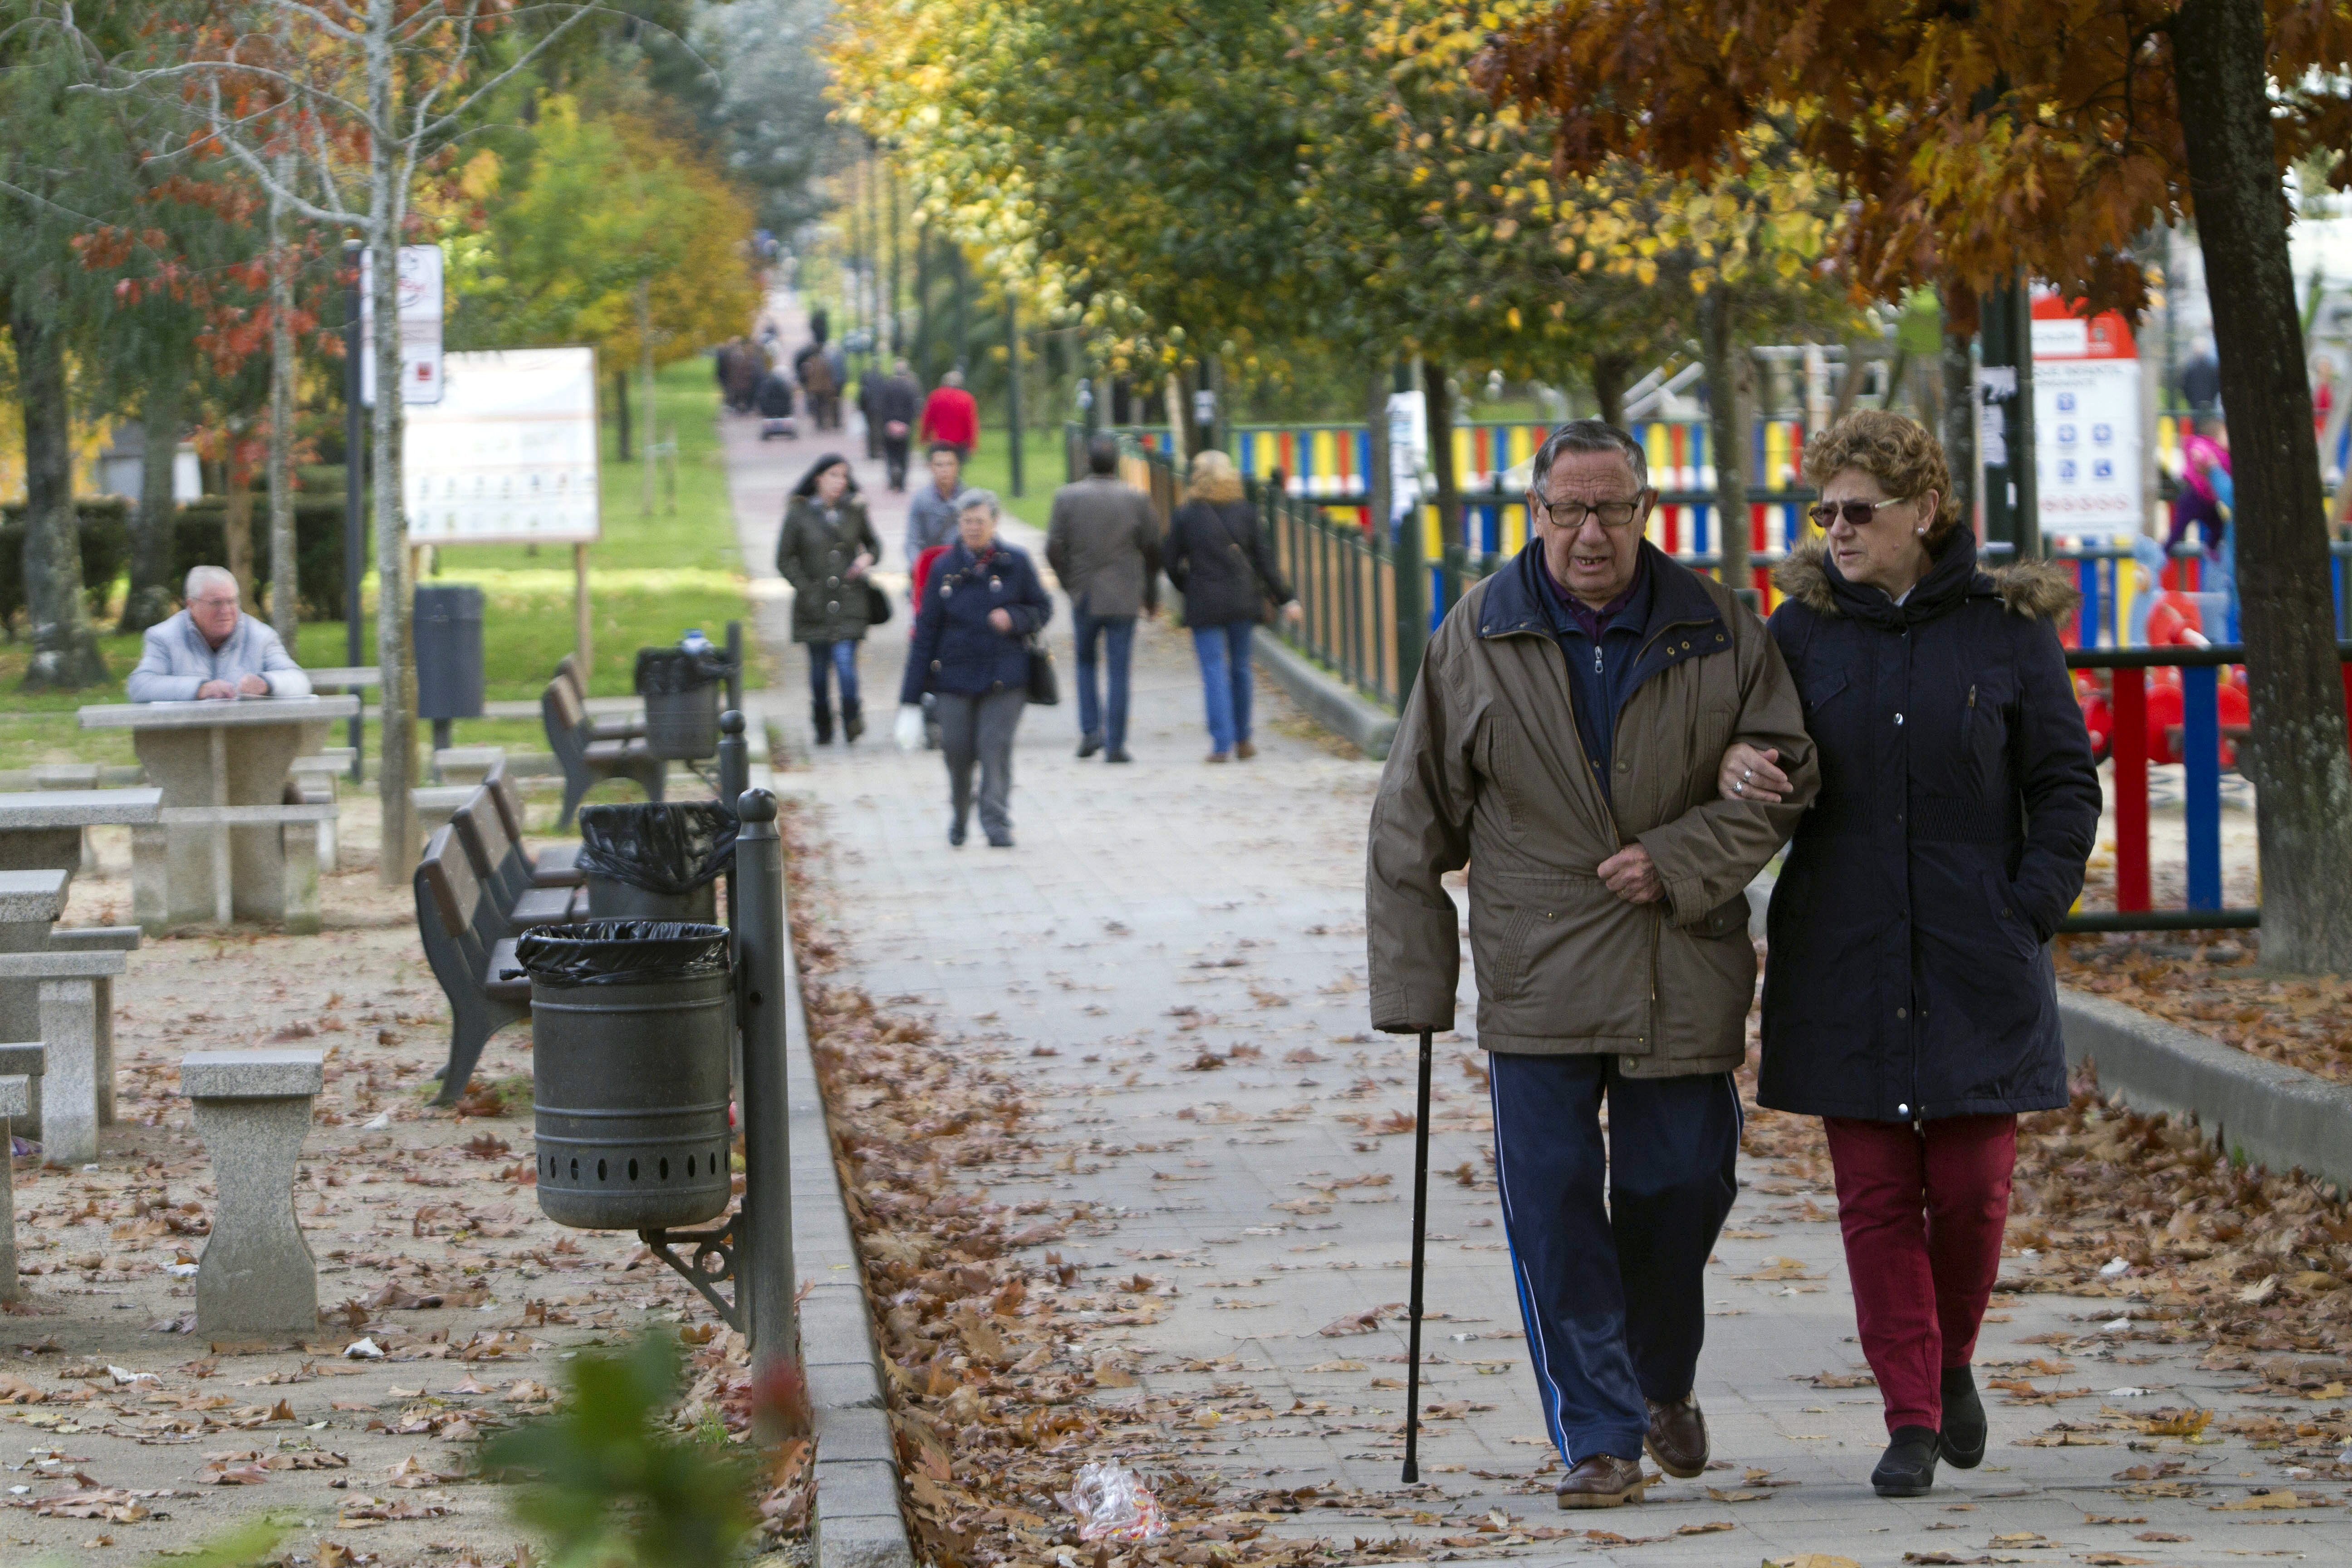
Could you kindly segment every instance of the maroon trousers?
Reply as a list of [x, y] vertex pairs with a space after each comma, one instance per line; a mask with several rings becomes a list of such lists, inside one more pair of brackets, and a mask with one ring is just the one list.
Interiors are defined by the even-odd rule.
[[1841, 1226], [1863, 1350], [1880, 1388], [1889, 1431], [1908, 1425], [1941, 1429], [1941, 1371], [1969, 1364], [1999, 1267], [2015, 1155], [2016, 1117], [2005, 1114], [1948, 1118], [1914, 1124], [1830, 1118], [1824, 1123], [1834, 1170]]

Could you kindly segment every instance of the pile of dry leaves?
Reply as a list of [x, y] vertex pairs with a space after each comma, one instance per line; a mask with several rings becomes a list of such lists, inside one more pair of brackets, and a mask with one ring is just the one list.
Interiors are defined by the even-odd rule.
[[2062, 937], [2053, 946], [2061, 982], [2189, 1027], [2239, 1049], [2339, 1081], [2352, 1083], [2352, 981], [2326, 976], [2288, 978], [2259, 972], [2252, 932], [2171, 933], [2126, 940], [2077, 935]]

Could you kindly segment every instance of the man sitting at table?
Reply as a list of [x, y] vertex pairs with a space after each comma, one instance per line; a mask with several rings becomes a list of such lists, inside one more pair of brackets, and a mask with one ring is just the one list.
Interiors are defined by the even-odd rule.
[[238, 584], [233, 574], [218, 566], [202, 565], [192, 569], [185, 581], [185, 608], [145, 632], [141, 660], [127, 679], [127, 693], [132, 703], [247, 697], [304, 697], [312, 694], [310, 679], [289, 654], [276, 632], [267, 623], [241, 613]]

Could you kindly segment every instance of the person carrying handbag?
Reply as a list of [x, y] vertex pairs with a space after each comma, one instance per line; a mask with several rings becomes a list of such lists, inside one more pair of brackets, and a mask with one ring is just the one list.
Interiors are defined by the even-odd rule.
[[972, 489], [957, 497], [958, 540], [937, 560], [925, 578], [901, 690], [896, 737], [902, 750], [917, 750], [924, 737], [923, 696], [933, 695], [950, 797], [950, 845], [963, 845], [973, 802], [972, 775], [976, 762], [982, 773], [977, 803], [982, 828], [991, 847], [1013, 847], [1009, 805], [1013, 742], [1023, 710], [1031, 700], [1033, 641], [1050, 620], [1053, 604], [1027, 554], [996, 538], [1000, 505], [992, 491]]
[[1192, 458], [1185, 502], [1171, 519], [1162, 556], [1167, 574], [1183, 598], [1183, 615], [1201, 666], [1206, 718], [1213, 748], [1204, 761], [1214, 765], [1256, 755], [1251, 737], [1251, 637], [1271, 602], [1286, 620], [1297, 621], [1301, 614], [1296, 595], [1283, 577], [1267, 538], [1229, 456], [1210, 448]]
[[845, 740], [855, 742], [865, 730], [858, 683], [857, 650], [869, 627], [889, 619], [889, 602], [867, 574], [882, 550], [846, 460], [837, 453], [822, 455], [793, 489], [777, 544], [777, 570], [795, 589], [792, 616], [793, 639], [809, 647], [812, 726], [816, 744], [831, 743], [834, 715], [830, 688], [837, 681]]

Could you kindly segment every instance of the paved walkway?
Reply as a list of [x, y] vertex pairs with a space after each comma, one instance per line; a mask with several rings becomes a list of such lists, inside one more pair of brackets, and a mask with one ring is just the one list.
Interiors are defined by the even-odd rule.
[[[1412, 1139], [1382, 1132], [1383, 1119], [1412, 1107], [1410, 1043], [1366, 1034], [1361, 839], [1378, 767], [1343, 757], [1297, 721], [1261, 724], [1257, 762], [1208, 769], [1196, 679], [1182, 634], [1151, 625], [1138, 640], [1132, 768], [1076, 762], [1070, 708], [1029, 711], [1016, 750], [1015, 850], [947, 847], [943, 772], [935, 754], [900, 755], [887, 740], [906, 632], [903, 616], [868, 642], [864, 661], [876, 732], [859, 747], [808, 747], [800, 649], [788, 649], [766, 712], [807, 768], [788, 774], [820, 807], [853, 982], [936, 1021], [940, 1037], [1021, 1080], [1067, 1156], [997, 1195], [1096, 1201], [1117, 1223], [1083, 1261], [1154, 1275], [1178, 1289], [1159, 1323], [1129, 1331], [1148, 1393], [1269, 1406], [1277, 1418], [1200, 1434], [1199, 1463], [1238, 1483], [1396, 1490]], [[2120, 1304], [2033, 1295], [1998, 1299], [1979, 1354], [1979, 1381], [2042, 1357], [2098, 1395], [2051, 1410], [1990, 1398], [1996, 1440], [1989, 1463], [1911, 1502], [1876, 1500], [1866, 1481], [1885, 1438], [1874, 1390], [1850, 1384], [1860, 1363], [1825, 1172], [1749, 1154], [1743, 1194], [1709, 1277], [1710, 1338], [1698, 1383], [1719, 1465], [1700, 1482], [1657, 1485], [1645, 1507], [1597, 1514], [1558, 1513], [1493, 1194], [1488, 1124], [1475, 1046], [1451, 1037], [1439, 1045], [1430, 1262], [1423, 1500], [1454, 1534], [1494, 1508], [1534, 1524], [1615, 1532], [1525, 1548], [1543, 1559], [1739, 1564], [1824, 1552], [1872, 1566], [1909, 1561], [2219, 1563], [2268, 1552], [2346, 1562], [2338, 1515], [2214, 1512], [2210, 1507], [2283, 1478], [2236, 1437], [2193, 1447], [2106, 1429], [2094, 1446], [2017, 1447], [2070, 1413], [2222, 1401], [2234, 1378], [2104, 1330]], [[729, 437], [747, 558], [768, 561], [782, 491], [819, 443], [761, 445], [739, 426]], [[2182, 1460], [2212, 1489], [2195, 1500], [2125, 1495], [2116, 1471]], [[1340, 1535], [1381, 1535], [1391, 1524], [1307, 1513], [1299, 1523]], [[1326, 1338], [1327, 1324], [1376, 1310], [1377, 1331]], [[896, 560], [898, 505], [881, 494], [876, 521]], [[1067, 604], [1055, 622], [1067, 682]]]

